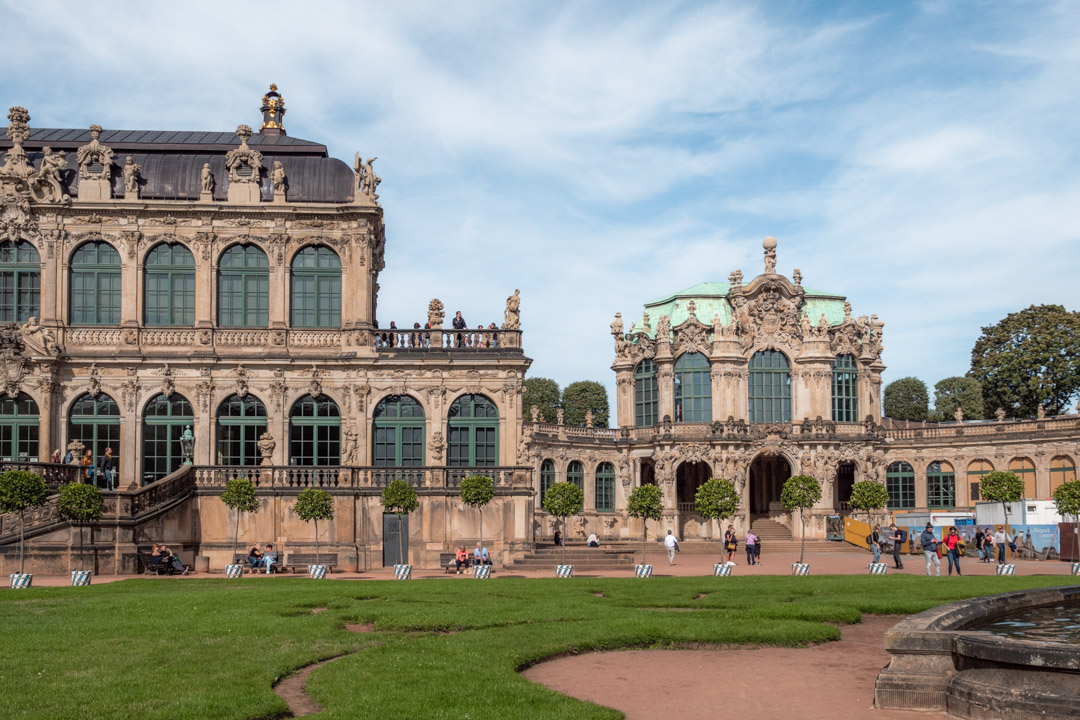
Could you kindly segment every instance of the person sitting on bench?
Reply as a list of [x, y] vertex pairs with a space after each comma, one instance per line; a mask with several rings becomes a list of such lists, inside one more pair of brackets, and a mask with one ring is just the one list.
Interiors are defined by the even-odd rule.
[[259, 545], [256, 544], [250, 551], [248, 558], [249, 568], [251, 571], [255, 571], [261, 563], [263, 554]]
[[465, 546], [462, 544], [456, 552], [455, 557], [456, 573], [461, 574], [463, 568], [469, 568], [469, 557]]
[[163, 545], [161, 547], [161, 554], [165, 565], [171, 569], [177, 571], [183, 574], [187, 574], [187, 569], [180, 561], [177, 555], [171, 552], [167, 546]]
[[492, 565], [492, 562], [486, 547], [483, 547], [479, 541], [473, 553], [473, 561], [474, 565]]
[[267, 544], [261, 556], [261, 562], [265, 569], [265, 573], [269, 574], [273, 565], [276, 564], [277, 559], [272, 544]]
[[157, 570], [163, 568], [163, 561], [159, 545], [155, 543], [152, 547], [152, 552], [150, 556], [148, 568], [150, 569]]

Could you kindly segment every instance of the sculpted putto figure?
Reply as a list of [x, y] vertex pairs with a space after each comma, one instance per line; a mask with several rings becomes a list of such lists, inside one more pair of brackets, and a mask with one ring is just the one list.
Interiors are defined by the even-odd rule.
[[123, 169], [123, 174], [126, 194], [137, 194], [138, 190], [138, 180], [141, 169], [141, 165], [135, 164], [131, 155], [126, 157]]
[[669, 339], [670, 329], [670, 321], [668, 315], [661, 315], [656, 330], [656, 336], [658, 341], [661, 341]]
[[65, 151], [53, 154], [51, 147], [44, 147], [40, 169], [37, 174], [30, 179], [30, 184], [36, 189], [35, 198], [47, 202], [63, 202], [71, 199], [63, 191], [60, 172], [68, 167]]
[[201, 191], [205, 193], [212, 192], [214, 187], [214, 177], [210, 169], [209, 163], [204, 163], [201, 173]]
[[273, 186], [274, 195], [280, 194], [284, 194], [286, 190], [286, 174], [280, 161], [275, 161], [270, 175]]

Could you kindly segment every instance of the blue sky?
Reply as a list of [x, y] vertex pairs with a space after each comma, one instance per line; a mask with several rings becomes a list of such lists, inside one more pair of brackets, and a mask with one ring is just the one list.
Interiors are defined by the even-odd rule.
[[1080, 310], [1080, 2], [527, 3], [463, 2], [383, 3], [228, 3], [2, 3], [0, 102], [29, 108], [33, 126], [227, 130], [259, 122], [258, 100], [273, 81], [287, 100], [289, 134], [325, 142], [336, 157], [376, 156], [389, 241], [378, 316], [383, 324], [422, 321], [428, 299], [438, 297], [474, 325], [501, 321], [505, 297], [520, 287], [527, 354], [536, 359], [531, 372], [566, 383], [589, 378], [614, 386], [609, 322], [617, 310], [634, 317], [645, 302], [702, 281], [724, 281], [734, 267], [751, 276], [761, 271], [761, 238], [777, 236], [780, 272], [800, 267], [807, 285], [848, 295], [857, 315], [875, 313], [885, 322], [886, 381], [913, 374], [930, 383], [966, 371], [979, 328], [1032, 303], [1057, 303]]

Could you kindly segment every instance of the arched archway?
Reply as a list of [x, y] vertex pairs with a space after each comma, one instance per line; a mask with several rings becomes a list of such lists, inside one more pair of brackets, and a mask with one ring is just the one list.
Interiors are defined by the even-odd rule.
[[850, 462], [839, 463], [836, 472], [836, 481], [834, 484], [834, 489], [833, 508], [848, 508], [847, 503], [849, 503], [855, 480], [856, 467], [854, 463]]
[[698, 488], [707, 481], [712, 474], [711, 465], [702, 461], [688, 461], [680, 464], [676, 472], [676, 487], [678, 508], [680, 512], [688, 512], [695, 511], [694, 500]]
[[[749, 510], [752, 515], [768, 515], [773, 502], [779, 507], [781, 490], [784, 483], [791, 475], [791, 466], [785, 456], [761, 454], [752, 461], [749, 472]], [[774, 511], [779, 509], [773, 506]]]

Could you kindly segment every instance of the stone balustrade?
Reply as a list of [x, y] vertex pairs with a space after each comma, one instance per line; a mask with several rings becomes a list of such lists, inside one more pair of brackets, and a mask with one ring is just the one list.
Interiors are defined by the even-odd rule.
[[445, 329], [380, 329], [375, 331], [375, 344], [380, 350], [409, 351], [451, 350], [460, 351], [474, 350], [483, 351], [514, 349], [521, 349], [521, 330], [485, 329], [465, 329], [461, 330]]
[[370, 489], [380, 490], [393, 480], [404, 480], [417, 489], [446, 490], [457, 491], [463, 478], [472, 475], [484, 475], [493, 478], [496, 488], [523, 489], [532, 488], [530, 469], [523, 467], [489, 467], [467, 468], [425, 467], [248, 466], [208, 466], [195, 468], [195, 484], [200, 489], [221, 488], [232, 478], [246, 478], [262, 489], [300, 489], [315, 487], [327, 490]]

